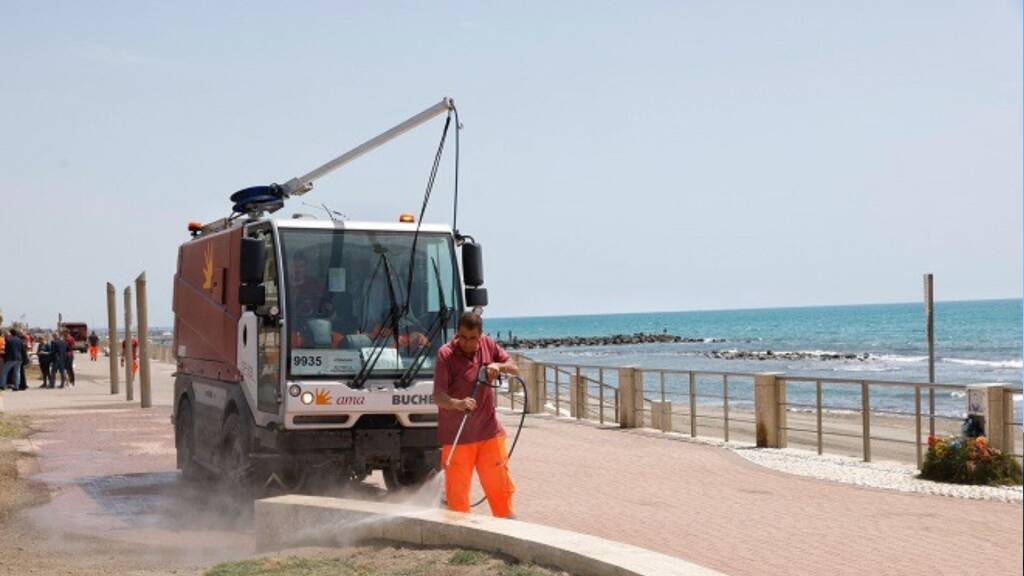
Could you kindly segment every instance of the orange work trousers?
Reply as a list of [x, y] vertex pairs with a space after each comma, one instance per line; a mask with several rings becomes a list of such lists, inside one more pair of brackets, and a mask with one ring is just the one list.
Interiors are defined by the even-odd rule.
[[[508, 468], [508, 456], [505, 436], [499, 436], [485, 441], [457, 445], [451, 463], [445, 468], [446, 495], [449, 509], [460, 512], [470, 512], [472, 473], [475, 468], [493, 515], [497, 517], [510, 517], [514, 515], [512, 497], [516, 489]], [[445, 466], [453, 445], [442, 445], [441, 463]]]
[[89, 351], [90, 356], [90, 360], [96, 361], [98, 359], [99, 349], [97, 346], [90, 346]]

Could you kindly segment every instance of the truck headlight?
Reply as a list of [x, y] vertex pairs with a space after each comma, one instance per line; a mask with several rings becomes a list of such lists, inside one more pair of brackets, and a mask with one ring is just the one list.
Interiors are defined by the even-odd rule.
[[301, 393], [301, 387], [298, 385], [294, 384], [289, 387], [289, 395], [293, 397], [298, 397]]
[[303, 404], [309, 405], [314, 402], [314, 393], [307, 391], [302, 393], [300, 399]]

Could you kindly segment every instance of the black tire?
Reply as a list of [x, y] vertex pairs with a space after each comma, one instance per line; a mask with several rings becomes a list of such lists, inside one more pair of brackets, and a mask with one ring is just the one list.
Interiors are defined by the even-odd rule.
[[195, 450], [195, 443], [194, 426], [190, 402], [186, 400], [180, 405], [176, 419], [176, 440], [177, 462], [179, 468], [182, 472], [182, 479], [188, 482], [196, 482], [206, 479], [202, 469], [194, 460]]
[[404, 467], [400, 470], [393, 467], [389, 467], [382, 470], [383, 477], [388, 491], [396, 491], [404, 488], [417, 487], [421, 485], [433, 475], [436, 471], [435, 467], [428, 465], [422, 464], [415, 467]]
[[226, 418], [223, 425], [222, 443], [219, 455], [219, 463], [221, 482], [223, 488], [241, 500], [251, 500], [254, 496], [250, 454], [248, 442], [241, 425], [241, 421], [237, 413], [231, 413]]

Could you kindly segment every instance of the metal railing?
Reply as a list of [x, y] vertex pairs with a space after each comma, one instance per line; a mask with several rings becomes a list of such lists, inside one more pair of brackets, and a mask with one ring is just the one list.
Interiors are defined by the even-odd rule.
[[[740, 411], [737, 418], [734, 403], [738, 398], [729, 392], [732, 383], [734, 392], [738, 386], [750, 390], [749, 395], [739, 396], [750, 404], [749, 412], [753, 412], [753, 375], [746, 373], [665, 369], [642, 369], [644, 392], [651, 391], [657, 395], [644, 395], [644, 413], [653, 411], [645, 406], [659, 402], [663, 405], [671, 401], [672, 409], [667, 414], [669, 421], [662, 426], [662, 430], [675, 430], [676, 417], [682, 417], [691, 437], [697, 437], [703, 428], [721, 428], [720, 433], [723, 441], [731, 442], [735, 424], [749, 424], [749, 429], [742, 430], [747, 439], [753, 439], [755, 420]], [[676, 399], [680, 399], [686, 411], [675, 410]], [[671, 380], [675, 376], [683, 380], [678, 386], [672, 386]], [[652, 378], [656, 382], [653, 388], [647, 385]]]
[[[921, 466], [928, 437], [959, 432], [963, 415], [949, 415], [948, 399], [943, 414], [936, 406], [937, 394], [966, 396], [967, 385], [827, 377], [775, 375], [781, 392], [777, 416], [782, 445], [808, 446], [819, 453], [844, 453], [871, 462], [876, 443], [887, 444], [886, 458], [914, 461]], [[757, 427], [755, 397], [755, 373], [624, 367], [601, 365], [531, 362], [542, 367], [538, 371], [548, 410], [562, 416], [594, 420], [602, 424], [621, 421], [622, 393], [618, 386], [620, 370], [631, 370], [640, 388], [641, 400], [632, 408], [636, 426], [652, 426], [657, 418], [660, 429], [687, 433], [692, 437], [719, 437], [726, 442], [757, 442]], [[1013, 455], [1021, 460], [1024, 443], [1020, 413], [1007, 420], [1005, 438], [1016, 438]], [[1011, 390], [1006, 388], [1005, 402], [1014, 407]], [[510, 401], [515, 407], [516, 395], [510, 392]], [[831, 401], [836, 394], [842, 398], [838, 403]], [[900, 407], [913, 404], [913, 411]]]
[[[966, 385], [935, 384], [857, 379], [787, 376], [779, 376], [779, 382], [786, 386], [814, 385], [815, 404], [808, 404], [786, 401], [781, 403], [787, 416], [781, 429], [786, 432], [793, 432], [814, 435], [814, 444], [819, 455], [824, 453], [825, 437], [860, 439], [860, 455], [864, 461], [872, 461], [872, 441], [878, 441], [914, 447], [914, 458], [919, 467], [922, 463], [926, 438], [922, 435], [923, 418], [928, 417], [928, 436], [935, 436], [937, 421], [956, 422], [956, 428], [963, 418], [938, 414], [935, 408], [935, 391], [966, 394]], [[914, 412], [872, 407], [872, 387], [896, 390], [913, 390]], [[914, 417], [914, 427], [911, 438], [877, 435], [871, 432], [873, 416]], [[825, 384], [834, 387], [859, 387], [860, 407], [856, 408], [846, 405], [825, 404]], [[825, 413], [859, 415], [859, 432], [827, 430], [824, 425]], [[788, 416], [800, 414], [801, 410], [814, 412], [814, 428], [788, 425]], [[926, 413], [922, 409], [922, 393], [924, 389], [928, 391], [929, 400]], [[851, 428], [849, 424], [839, 428]]]

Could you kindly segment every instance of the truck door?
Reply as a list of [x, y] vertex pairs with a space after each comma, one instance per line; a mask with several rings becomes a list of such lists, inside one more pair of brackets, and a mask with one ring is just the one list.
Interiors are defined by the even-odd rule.
[[262, 427], [279, 415], [281, 378], [281, 329], [278, 312], [281, 308], [279, 300], [279, 282], [276, 247], [271, 227], [267, 223], [248, 229], [247, 236], [259, 239], [264, 242], [266, 256], [263, 281], [266, 297], [265, 304], [258, 309], [255, 314], [248, 312], [244, 314], [241, 323], [239, 349], [240, 366], [244, 363], [255, 368], [249, 374], [242, 370], [250, 402], [255, 401], [254, 420]]

